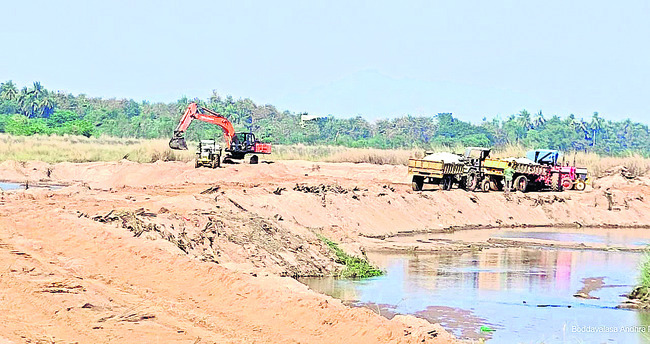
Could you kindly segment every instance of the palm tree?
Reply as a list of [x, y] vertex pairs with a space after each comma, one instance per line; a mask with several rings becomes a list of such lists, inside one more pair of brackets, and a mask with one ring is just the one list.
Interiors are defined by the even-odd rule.
[[27, 87], [23, 87], [19, 93], [18, 98], [18, 105], [19, 109], [24, 116], [30, 117], [31, 113], [31, 105], [33, 101], [33, 92], [29, 91]]
[[531, 128], [532, 127], [536, 128], [542, 126], [546, 121], [541, 110], [533, 117], [531, 124]]
[[0, 84], [0, 97], [1, 99], [10, 100], [16, 100], [18, 96], [18, 91], [15, 84], [10, 80], [5, 83]]
[[576, 132], [585, 134], [585, 139], [589, 138], [588, 137], [589, 131], [587, 128], [587, 124], [582, 119], [580, 120], [573, 119], [571, 123], [571, 125]]
[[518, 117], [517, 122], [521, 128], [523, 128], [527, 130], [531, 127], [531, 118], [530, 114], [527, 110], [523, 109], [519, 114], [519, 119]]
[[36, 104], [38, 108], [38, 113], [43, 117], [49, 117], [52, 113], [55, 106], [55, 105], [51, 97], [47, 96], [45, 96], [40, 99]]
[[33, 83], [33, 87], [32, 91], [34, 98], [38, 100], [40, 97], [47, 93], [47, 92], [41, 84], [41, 83], [37, 81]]
[[592, 119], [589, 126], [593, 134], [593, 141], [594, 147], [596, 144], [596, 138], [597, 134], [601, 132], [603, 128], [603, 124], [604, 120], [603, 119], [599, 117], [598, 112], [594, 112]]

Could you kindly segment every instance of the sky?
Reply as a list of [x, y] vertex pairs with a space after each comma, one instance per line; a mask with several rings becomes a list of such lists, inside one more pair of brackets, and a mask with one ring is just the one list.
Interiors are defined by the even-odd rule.
[[345, 117], [360, 115], [370, 120], [405, 115], [432, 115], [448, 111], [461, 119], [478, 122], [483, 118], [506, 117], [524, 109], [549, 115], [590, 117], [595, 111], [608, 120], [628, 118], [650, 124], [650, 1], [553, 0], [543, 1], [460, 1], [209, 1], [76, 1], [3, 1], [0, 16], [0, 82], [12, 80], [21, 87], [40, 81], [46, 88], [97, 97], [172, 102], [184, 96], [206, 98], [215, 90], [221, 95], [252, 99], [255, 103], [275, 105], [279, 110]]

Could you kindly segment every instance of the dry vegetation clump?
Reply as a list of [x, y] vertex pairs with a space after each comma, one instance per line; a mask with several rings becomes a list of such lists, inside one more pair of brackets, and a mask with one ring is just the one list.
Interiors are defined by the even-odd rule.
[[409, 158], [418, 157], [422, 157], [424, 153], [422, 150], [412, 149], [384, 149], [362, 148], [351, 148], [339, 146], [310, 146], [299, 144], [297, 145], [277, 145], [273, 146], [273, 152], [269, 158], [273, 160], [301, 160], [312, 161], [335, 162], [367, 163], [378, 164], [406, 165]]
[[108, 137], [88, 138], [81, 136], [61, 136], [53, 135], [15, 136], [0, 134], [0, 161], [10, 160], [19, 161], [39, 160], [50, 163], [69, 162], [113, 161], [126, 159], [137, 162], [154, 162], [158, 160], [173, 161], [188, 161], [194, 158], [194, 151], [174, 151], [169, 148], [166, 140], [149, 140], [125, 139]]

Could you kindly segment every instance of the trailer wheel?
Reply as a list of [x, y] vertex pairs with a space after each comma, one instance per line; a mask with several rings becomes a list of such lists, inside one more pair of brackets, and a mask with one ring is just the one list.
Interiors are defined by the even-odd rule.
[[481, 186], [481, 191], [485, 192], [489, 192], [490, 188], [490, 181], [487, 179], [486, 179], [482, 181]]
[[254, 156], [251, 156], [250, 160], [250, 164], [258, 164], [259, 159], [257, 155], [252, 155]]
[[584, 181], [580, 180], [578, 181], [577, 181], [575, 185], [575, 189], [578, 191], [584, 191], [586, 187], [586, 183]]
[[503, 189], [503, 185], [500, 181], [493, 177], [491, 177], [490, 180], [490, 189], [493, 191], [502, 191]]
[[527, 177], [522, 175], [519, 175], [514, 181], [514, 186], [515, 190], [522, 192], [526, 192], [528, 187], [529, 182]]
[[570, 190], [573, 188], [573, 183], [569, 178], [566, 178], [562, 179], [562, 185], [563, 189]]
[[414, 191], [421, 191], [423, 187], [424, 181], [424, 177], [420, 176], [415, 176], [414, 174], [412, 181], [412, 187]]
[[200, 166], [200, 164], [198, 160], [196, 160], [195, 163], [195, 168], [199, 168]]

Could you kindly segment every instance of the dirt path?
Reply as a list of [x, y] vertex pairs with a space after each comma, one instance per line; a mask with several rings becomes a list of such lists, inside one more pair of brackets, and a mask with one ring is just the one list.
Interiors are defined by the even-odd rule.
[[181, 343], [389, 343], [452, 342], [451, 338], [441, 327], [413, 317], [396, 316], [391, 321], [364, 309], [352, 309], [329, 297], [314, 293], [288, 276], [324, 275], [339, 269], [332, 254], [315, 235], [321, 234], [340, 243], [347, 252], [361, 254], [362, 249], [382, 248], [396, 238], [406, 238], [403, 245], [420, 245], [409, 237], [417, 233], [441, 233], [455, 227], [494, 228], [565, 224], [647, 227], [650, 223], [647, 180], [629, 181], [616, 175], [601, 181], [602, 187], [613, 187], [615, 210], [611, 212], [600, 188], [582, 192], [515, 194], [508, 200], [501, 193], [432, 192], [411, 192], [405, 167], [301, 162], [279, 162], [268, 165], [232, 165], [222, 169], [194, 169], [191, 164], [173, 163], [138, 164], [124, 161], [115, 163], [59, 164], [1, 162], [1, 179], [19, 182], [70, 184], [57, 192], [41, 188], [4, 192], [0, 197], [0, 342], [29, 343]]

